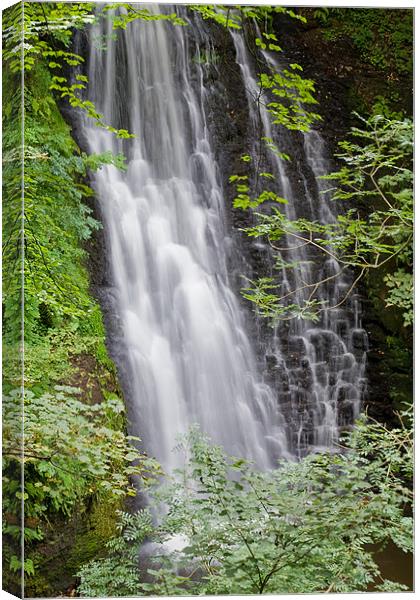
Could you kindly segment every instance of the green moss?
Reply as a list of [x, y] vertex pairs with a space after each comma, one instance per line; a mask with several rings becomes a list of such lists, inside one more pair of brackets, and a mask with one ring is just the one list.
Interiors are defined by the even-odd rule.
[[75, 575], [81, 566], [91, 560], [105, 555], [107, 541], [116, 534], [117, 513], [122, 507], [122, 502], [105, 494], [102, 498], [98, 499], [85, 511], [66, 520], [59, 521], [51, 524], [51, 530], [47, 543], [43, 544], [32, 554], [36, 569], [34, 575], [26, 579], [26, 595], [32, 597], [48, 597], [60, 595], [68, 588], [72, 588], [77, 580]]
[[106, 555], [106, 542], [116, 534], [117, 516], [117, 511], [122, 509], [122, 505], [121, 501], [116, 501], [114, 498], [106, 497], [95, 503], [90, 512], [86, 527], [77, 536], [74, 544], [70, 552], [65, 565], [66, 571], [74, 575], [82, 565], [93, 559]]
[[[302, 8], [301, 12], [312, 24], [319, 27], [319, 32], [331, 48], [338, 44], [350, 61], [348, 66], [354, 68], [352, 81], [349, 77], [348, 108], [363, 114], [379, 113], [389, 117], [400, 118], [404, 114], [412, 114], [413, 46], [413, 9], [356, 8], [324, 8]], [[340, 54], [338, 66], [342, 59]]]
[[54, 588], [45, 576], [38, 570], [35, 574], [29, 578], [26, 579], [25, 591], [27, 596], [36, 598], [37, 597], [50, 597], [54, 596]]

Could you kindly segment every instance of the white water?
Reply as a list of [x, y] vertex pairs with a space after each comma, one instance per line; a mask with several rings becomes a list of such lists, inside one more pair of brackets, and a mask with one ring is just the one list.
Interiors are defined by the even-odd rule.
[[[178, 435], [195, 422], [230, 453], [251, 458], [261, 467], [268, 467], [277, 458], [288, 454], [284, 422], [274, 393], [258, 374], [253, 350], [244, 328], [241, 309], [229, 285], [225, 256], [229, 240], [225, 222], [223, 197], [206, 124], [205, 105], [206, 91], [202, 83], [202, 68], [198, 44], [192, 50], [198, 59], [191, 63], [189, 56], [191, 50], [185, 29], [160, 22], [154, 23], [134, 22], [113, 42], [110, 23], [102, 20], [90, 33], [89, 94], [107, 121], [117, 126], [127, 127], [137, 136], [135, 140], [123, 143], [99, 128], [91, 128], [88, 133], [91, 152], [124, 151], [129, 153], [128, 170], [124, 174], [112, 166], [103, 167], [95, 178], [111, 258], [112, 274], [117, 296], [117, 309], [127, 364], [121, 366], [130, 379], [131, 432], [142, 436], [146, 449], [172, 471], [180, 459], [172, 451]], [[95, 39], [107, 35], [107, 52], [97, 49]]]

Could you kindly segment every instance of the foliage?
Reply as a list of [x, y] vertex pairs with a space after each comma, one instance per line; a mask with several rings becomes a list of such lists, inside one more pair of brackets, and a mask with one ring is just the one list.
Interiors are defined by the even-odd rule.
[[351, 39], [365, 61], [382, 70], [389, 71], [391, 79], [400, 76], [411, 75], [413, 71], [413, 54], [412, 50], [413, 34], [413, 11], [394, 9], [381, 10], [373, 8], [355, 8], [349, 9], [324, 7], [313, 10], [313, 17], [322, 23], [325, 37], [333, 41], [338, 38], [347, 37]]
[[[269, 319], [288, 321], [296, 318], [317, 321], [319, 320], [319, 312], [323, 304], [321, 301], [308, 299], [299, 304], [290, 302], [284, 304], [278, 285], [272, 277], [262, 277], [255, 281], [247, 279], [251, 287], [242, 289], [243, 297], [254, 303], [260, 315]], [[290, 267], [290, 262], [286, 267]]]
[[[4, 51], [3, 87], [3, 192], [4, 196], [3, 223], [4, 390], [6, 394], [4, 421], [5, 477], [5, 570], [10, 590], [17, 594], [20, 586], [20, 533], [25, 535], [24, 574], [34, 580], [45, 578], [48, 588], [48, 554], [55, 535], [64, 537], [76, 511], [87, 519], [92, 501], [112, 505], [113, 500], [135, 492], [129, 477], [140, 469], [140, 463], [130, 464], [135, 454], [145, 468], [148, 462], [133, 447], [125, 432], [125, 416], [118, 401], [107, 392], [115, 391], [115, 368], [105, 349], [105, 332], [100, 308], [91, 295], [86, 263], [86, 241], [101, 227], [87, 203], [93, 192], [87, 183], [88, 174], [109, 163], [124, 170], [124, 157], [108, 153], [86, 156], [76, 145], [58, 107], [62, 97], [78, 108], [90, 108], [79, 104], [87, 79], [80, 73], [69, 83], [70, 70], [82, 63], [83, 58], [69, 51], [73, 31], [93, 21], [93, 3], [25, 3], [6, 9], [3, 19]], [[93, 370], [101, 368], [100, 395], [107, 398], [103, 405], [92, 407], [88, 380], [77, 400], [70, 391], [57, 390], [54, 385], [70, 383], [74, 376], [77, 357], [87, 358]], [[22, 382], [25, 386], [25, 460], [20, 462], [21, 399], [15, 390]], [[121, 137], [127, 137], [125, 130], [116, 130], [100, 120], [102, 116], [90, 114], [99, 125]], [[25, 531], [20, 530], [22, 498], [25, 506]], [[22, 381], [23, 340], [25, 349], [25, 371]], [[25, 491], [21, 489], [22, 469], [25, 477]], [[24, 291], [24, 313], [20, 307]]]
[[[325, 39], [328, 46], [332, 46], [338, 42], [350, 59], [349, 67], [356, 71], [349, 92], [349, 100], [354, 110], [402, 120], [406, 114], [412, 115], [413, 48], [413, 9], [345, 8], [319, 7], [315, 9], [300, 9], [301, 14], [305, 15], [313, 25], [319, 24], [321, 34]], [[364, 75], [366, 70], [370, 71], [369, 83]]]
[[78, 591], [81, 596], [102, 596], [141, 595], [142, 589], [139, 579], [138, 565], [139, 559], [139, 549], [147, 537], [154, 533], [151, 515], [147, 509], [134, 514], [121, 513], [118, 528], [119, 535], [111, 540], [107, 544], [109, 556], [100, 560], [95, 560], [82, 567], [77, 575], [82, 579]]
[[[261, 88], [269, 91], [276, 97], [276, 101], [269, 101], [266, 105], [269, 112], [273, 117], [272, 122], [276, 125], [281, 125], [290, 130], [295, 130], [305, 132], [309, 131], [313, 122], [322, 118], [316, 113], [307, 111], [304, 106], [314, 104], [318, 103], [313, 95], [314, 89], [314, 84], [312, 80], [302, 78], [296, 71], [303, 69], [297, 64], [290, 64], [288, 69], [283, 69], [270, 75], [263, 73], [259, 75]], [[282, 98], [282, 101], [277, 101], [278, 98]]]
[[[210, 19], [224, 27], [238, 30], [242, 29], [245, 19], [254, 20], [259, 24], [267, 25], [271, 27], [274, 14], [284, 14], [291, 18], [306, 22], [305, 17], [290, 9], [280, 6], [241, 6], [237, 5], [233, 7], [224, 5], [207, 5], [201, 4], [195, 5], [193, 4], [188, 7], [194, 11], [199, 13], [204, 20]], [[275, 36], [270, 39], [276, 41]]]
[[57, 92], [61, 98], [65, 98], [73, 108], [81, 110], [99, 127], [106, 129], [122, 139], [135, 137], [125, 129], [118, 129], [105, 122], [104, 115], [99, 112], [90, 100], [83, 98], [82, 93], [87, 87], [88, 76], [77, 72], [74, 81], [62, 74], [64, 67], [76, 67], [83, 64], [84, 58], [79, 54], [69, 51], [74, 29], [80, 29], [93, 22], [102, 15], [111, 15], [114, 29], [125, 29], [130, 22], [139, 19], [145, 21], [166, 20], [175, 25], [186, 25], [176, 14], [154, 14], [145, 8], [138, 8], [129, 3], [109, 3], [97, 17], [94, 15], [95, 2], [50, 2], [46, 3], [28, 2], [20, 2], [6, 11], [3, 24], [4, 60], [12, 74], [23, 70], [27, 73], [42, 62], [51, 72], [50, 90]]
[[[36, 3], [23, 2], [11, 7], [5, 13], [5, 20], [3, 24], [3, 36], [5, 43], [4, 58], [13, 73], [19, 71], [22, 67], [26, 70], [31, 70], [40, 56], [56, 60], [57, 59], [63, 60], [72, 66], [79, 64], [81, 60], [78, 56], [66, 51], [59, 51], [54, 49], [54, 44], [62, 44], [66, 49], [70, 46], [72, 35], [72, 27], [79, 29], [94, 21], [94, 17], [92, 13], [93, 3], [69, 3], [65, 4], [52, 2], [44, 6]], [[22, 53], [24, 58], [24, 65], [21, 64]], [[44, 38], [48, 36], [48, 42]]]
[[13, 343], [20, 331], [20, 299], [22, 282], [18, 275], [21, 263], [21, 225], [25, 232], [25, 336], [29, 341], [46, 326], [59, 324], [63, 318], [74, 316], [85, 317], [94, 310], [94, 303], [89, 297], [87, 276], [81, 267], [85, 254], [80, 245], [100, 226], [83, 200], [94, 193], [85, 182], [87, 171], [100, 168], [102, 164], [112, 163], [121, 168], [125, 167], [121, 156], [115, 157], [108, 153], [88, 157], [82, 153], [77, 153], [77, 148], [71, 137], [69, 128], [62, 119], [54, 100], [48, 92], [50, 77], [45, 69], [35, 66], [27, 78], [25, 90], [25, 120], [23, 133], [25, 140], [23, 181], [25, 205], [23, 214], [20, 183], [21, 173], [19, 127], [14, 126], [21, 116], [18, 96], [5, 99], [10, 121], [5, 128], [4, 141], [4, 193], [7, 199], [3, 219], [5, 235], [3, 247], [5, 288], [5, 339]]
[[[281, 258], [282, 250], [275, 243], [280, 240], [286, 240], [285, 247], [292, 238], [297, 243], [310, 246], [334, 259], [340, 268], [333, 277], [339, 276], [344, 270], [355, 269], [358, 273], [340, 304], [346, 299], [356, 283], [369, 271], [382, 269], [384, 280], [389, 290], [385, 300], [387, 306], [394, 306], [402, 310], [405, 325], [411, 324], [413, 317], [413, 278], [412, 271], [413, 249], [413, 173], [412, 169], [413, 125], [411, 120], [397, 121], [376, 115], [366, 120], [359, 116], [363, 127], [351, 129], [352, 139], [339, 143], [340, 151], [337, 156], [343, 164], [340, 170], [322, 177], [334, 183], [334, 187], [327, 191], [332, 195], [332, 200], [347, 202], [352, 201], [352, 207], [338, 216], [335, 222], [327, 224], [303, 219], [289, 220], [281, 210], [271, 205], [268, 213], [256, 213], [258, 220], [257, 224], [245, 230], [250, 237], [265, 237]], [[281, 296], [269, 292], [276, 284], [271, 280], [254, 284], [252, 294], [247, 289], [245, 297], [254, 301], [263, 314], [283, 318], [284, 314], [292, 316], [297, 306], [288, 303], [291, 293]], [[322, 281], [318, 280], [312, 283], [302, 282], [295, 291], [307, 290], [308, 296], [302, 308], [307, 308], [306, 302], [318, 302], [315, 313], [330, 307], [319, 305], [323, 300], [315, 295]], [[253, 208], [261, 204], [258, 199], [264, 196], [264, 192], [254, 199], [247, 192], [246, 203], [239, 194], [233, 204], [240, 208]], [[269, 201], [275, 200], [274, 194], [266, 194], [265, 199]], [[393, 265], [395, 270], [387, 273], [385, 265]]]
[[[192, 429], [177, 449], [185, 452], [186, 464], [170, 486], [156, 493], [157, 502], [166, 502], [166, 510], [153, 527], [148, 509], [131, 516], [123, 516], [121, 522], [122, 535], [109, 544], [110, 555], [105, 559], [91, 562], [80, 571], [82, 596], [185, 594], [218, 594], [338, 592], [363, 591], [369, 584], [395, 591], [401, 586], [383, 579], [367, 544], [385, 545], [390, 539], [405, 552], [412, 551], [412, 520], [403, 512], [412, 502], [411, 486], [413, 442], [411, 416], [406, 412], [399, 428], [389, 431], [380, 424], [362, 420], [336, 452], [310, 455], [299, 462], [281, 462], [278, 468], [265, 473], [257, 471], [243, 459], [227, 458], [220, 447], [214, 446], [196, 429]], [[149, 570], [147, 583], [138, 567], [138, 549], [146, 538], [153, 543], [153, 557], [146, 557], [157, 565]], [[117, 573], [119, 586], [114, 585], [113, 573]], [[179, 550], [170, 550], [177, 540]]]
[[[169, 21], [171, 24], [176, 25], [185, 26], [186, 22], [175, 13], [157, 13], [151, 12], [148, 8], [130, 3], [119, 2], [115, 3], [110, 3], [105, 5], [102, 10], [103, 15], [111, 14], [113, 29], [121, 29], [125, 30], [130, 23], [139, 19], [146, 22], [155, 21]], [[113, 14], [115, 10], [116, 14]]]
[[104, 116], [97, 111], [93, 103], [81, 97], [80, 92], [86, 88], [87, 76], [80, 74], [76, 76], [76, 82], [71, 82], [68, 78], [56, 74], [57, 70], [62, 71], [64, 66], [75, 67], [85, 62], [83, 57], [68, 50], [72, 39], [73, 29], [79, 29], [93, 22], [95, 18], [93, 12], [94, 3], [70, 3], [50, 2], [46, 3], [30, 2], [20, 2], [6, 11], [3, 26], [4, 52], [4, 59], [12, 74], [23, 70], [28, 73], [38, 64], [43, 63], [53, 74], [49, 89], [59, 92], [62, 99], [66, 97], [72, 107], [83, 110], [87, 116], [93, 119], [96, 125], [116, 134], [120, 138], [134, 137], [126, 129], [117, 129], [104, 121]]
[[[114, 366], [107, 355], [102, 355], [106, 350], [103, 340], [103, 325], [101, 320], [97, 327], [97, 330], [90, 335], [85, 335], [81, 326], [74, 318], [71, 324], [65, 327], [48, 329], [46, 333], [25, 345], [25, 368], [23, 376], [23, 382], [26, 388], [37, 392], [46, 391], [59, 382], [68, 381], [77, 371], [73, 363], [78, 356], [84, 357], [90, 356], [94, 359], [89, 362], [95, 364], [96, 358], [97, 370], [105, 368], [105, 372], [102, 373], [101, 382], [105, 385], [107, 379], [106, 370], [110, 374], [114, 374]], [[4, 391], [15, 388], [22, 380], [22, 375], [19, 370], [20, 357], [13, 347], [6, 347], [5, 363], [3, 367], [3, 374], [5, 382]], [[101, 310], [96, 305], [95, 312]], [[84, 394], [88, 395], [88, 390], [84, 389]], [[92, 371], [91, 376], [95, 377], [96, 373]]]
[[230, 6], [216, 5], [192, 4], [188, 7], [193, 11], [199, 13], [204, 20], [210, 19], [221, 26], [236, 30], [241, 29], [240, 18], [240, 13], [231, 10]]
[[398, 268], [395, 272], [385, 275], [384, 280], [388, 288], [390, 288], [386, 298], [386, 307], [394, 306], [403, 310], [403, 316], [404, 326], [408, 326], [413, 324], [414, 313], [413, 304], [414, 299], [413, 295], [414, 291], [413, 274], [412, 272], [408, 272], [401, 268]]
[[[22, 498], [19, 483], [14, 477], [19, 465], [23, 466], [25, 478], [24, 498], [25, 502], [25, 520], [24, 537], [26, 544], [43, 539], [43, 530], [53, 514], [58, 513], [70, 516], [75, 507], [86, 498], [106, 493], [110, 496], [136, 495], [131, 478], [138, 476], [146, 483], [158, 469], [155, 462], [141, 454], [132, 444], [137, 438], [125, 435], [121, 427], [114, 428], [115, 416], [124, 413], [124, 406], [118, 398], [111, 398], [100, 404], [88, 405], [75, 397], [80, 395], [80, 390], [64, 386], [55, 386], [54, 391], [38, 396], [26, 390], [23, 402], [21, 390], [13, 390], [3, 400], [3, 410], [5, 415], [3, 433], [3, 450], [6, 494], [3, 499], [5, 512], [14, 515]], [[8, 523], [3, 532], [18, 540], [21, 533], [20, 524]], [[22, 409], [24, 413], [24, 439], [22, 428]], [[12, 557], [11, 569], [19, 559]], [[26, 569], [28, 575], [33, 574]]]

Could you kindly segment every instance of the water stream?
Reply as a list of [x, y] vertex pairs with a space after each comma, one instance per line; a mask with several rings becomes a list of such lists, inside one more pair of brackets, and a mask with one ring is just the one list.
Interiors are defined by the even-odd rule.
[[[272, 466], [278, 457], [301, 453], [311, 448], [330, 447], [341, 425], [351, 423], [359, 408], [363, 385], [364, 335], [357, 313], [357, 297], [353, 295], [344, 306], [327, 313], [317, 325], [295, 320], [286, 327], [280, 324], [267, 341], [267, 354], [275, 357], [275, 377], [265, 378], [245, 324], [244, 310], [230, 281], [226, 257], [233, 240], [226, 220], [226, 203], [208, 125], [207, 101], [212, 89], [205, 88], [203, 73], [213, 48], [206, 24], [195, 16], [192, 27], [174, 27], [167, 23], [134, 21], [114, 39], [110, 20], [103, 19], [91, 29], [89, 45], [89, 96], [108, 122], [137, 134], [135, 140], [120, 140], [100, 128], [89, 126], [88, 137], [91, 152], [124, 152], [128, 157], [126, 173], [106, 165], [95, 177], [94, 183], [100, 203], [112, 271], [113, 287], [122, 351], [118, 366], [125, 376], [132, 432], [142, 437], [145, 448], [169, 470], [178, 466], [178, 456], [172, 452], [178, 436], [196, 422], [216, 443], [222, 443], [229, 453], [252, 458], [262, 468]], [[334, 218], [325, 197], [308, 189], [306, 197], [301, 199], [279, 159], [272, 164], [281, 187], [280, 194], [289, 198], [288, 217], [299, 216], [299, 203], [304, 202], [313, 217], [326, 221]], [[240, 33], [232, 37], [245, 89], [249, 92], [249, 129], [257, 136], [257, 123], [262, 122], [265, 136], [274, 137], [267, 112], [250, 97], [257, 86], [252, 64]], [[320, 273], [312, 267], [307, 247], [286, 253], [300, 265], [293, 270], [284, 270], [282, 289], [293, 292], [300, 277], [310, 282]], [[327, 165], [321, 137], [315, 131], [302, 138], [307, 163], [313, 177], [325, 171]], [[340, 276], [320, 291], [337, 305], [348, 282]], [[324, 259], [320, 272], [331, 273], [338, 265]], [[105, 40], [107, 51], [103, 51], [98, 40]], [[305, 297], [296, 291], [296, 301]]]

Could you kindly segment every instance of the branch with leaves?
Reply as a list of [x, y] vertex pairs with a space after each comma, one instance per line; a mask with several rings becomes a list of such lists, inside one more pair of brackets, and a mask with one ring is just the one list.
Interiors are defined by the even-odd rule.
[[[334, 182], [334, 187], [323, 193], [331, 193], [331, 201], [352, 202], [352, 207], [337, 216], [336, 222], [326, 224], [305, 219], [290, 220], [275, 204], [288, 202], [280, 198], [273, 192], [260, 192], [257, 197], [250, 194], [247, 175], [230, 177], [231, 183], [235, 183], [237, 193], [233, 203], [236, 208], [254, 209], [264, 203], [268, 209], [264, 212], [254, 212], [257, 219], [257, 224], [244, 230], [248, 236], [266, 239], [278, 256], [285, 254], [294, 247], [289, 240], [294, 240], [301, 246], [307, 245], [313, 247], [318, 253], [332, 259], [344, 269], [358, 273], [354, 278], [349, 290], [354, 288], [355, 283], [371, 271], [382, 269], [384, 281], [389, 290], [385, 300], [386, 306], [394, 306], [403, 310], [404, 325], [411, 325], [413, 317], [413, 277], [412, 273], [413, 249], [413, 179], [412, 160], [413, 144], [413, 125], [411, 120], [396, 121], [378, 115], [367, 119], [360, 117], [363, 127], [351, 129], [351, 139], [341, 142], [337, 158], [344, 164], [339, 171], [325, 175], [322, 179]], [[286, 297], [266, 292], [275, 288], [275, 280], [265, 279], [244, 292], [246, 297], [255, 302], [266, 316], [296, 316], [296, 306], [283, 306], [281, 302]], [[295, 291], [320, 287], [321, 280], [299, 285]], [[316, 311], [337, 307], [325, 304]], [[391, 271], [383, 272], [388, 262], [391, 266]], [[350, 295], [347, 290], [340, 304]], [[276, 243], [283, 239], [282, 248]]]

